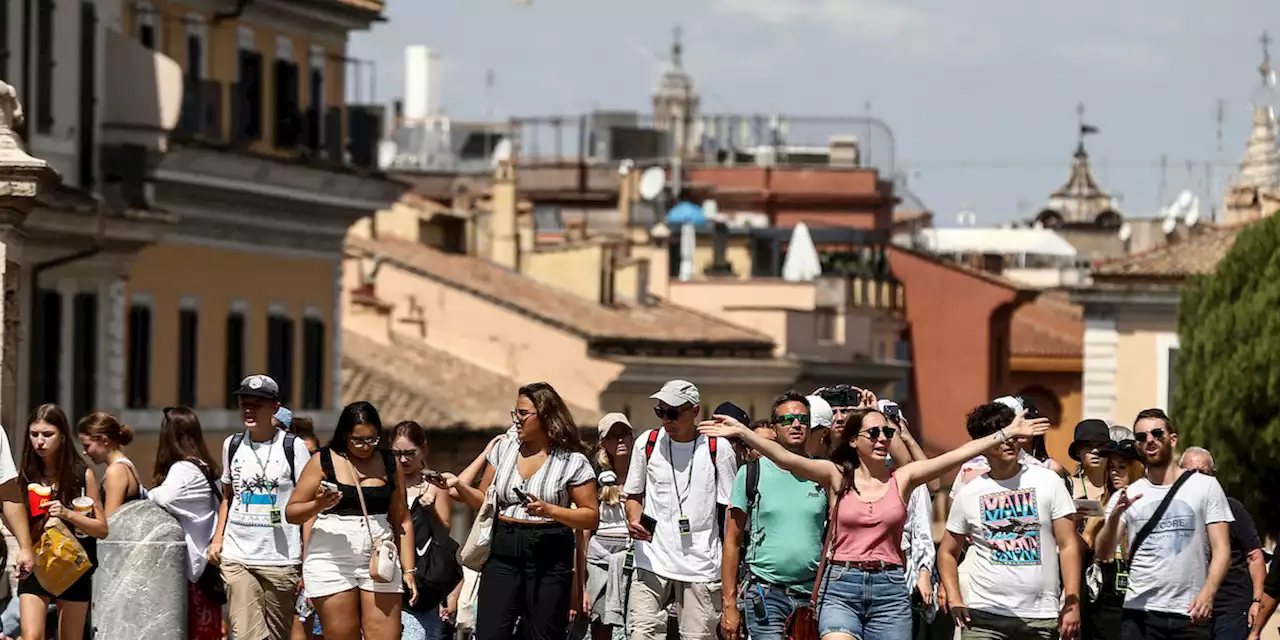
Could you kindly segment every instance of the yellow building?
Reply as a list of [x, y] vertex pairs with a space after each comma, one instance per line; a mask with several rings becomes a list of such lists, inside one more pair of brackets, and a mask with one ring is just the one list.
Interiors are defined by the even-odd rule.
[[[118, 260], [119, 270], [105, 280], [89, 268], [52, 270], [41, 279], [32, 326], [59, 325], [61, 341], [45, 336], [30, 361], [33, 383], [19, 392], [29, 408], [47, 401], [61, 402], [77, 418], [96, 408], [116, 413], [140, 434], [128, 452], [149, 475], [163, 406], [190, 405], [198, 410], [211, 447], [241, 426], [229, 392], [245, 374], [265, 371], [280, 383], [286, 405], [315, 419], [318, 429], [332, 428], [340, 400], [340, 279], [344, 235], [353, 221], [396, 202], [404, 188], [375, 170], [381, 111], [376, 107], [346, 103], [348, 72], [361, 64], [346, 57], [348, 34], [382, 19], [383, 2], [375, 0], [276, 0], [260, 2], [126, 0], [122, 13], [123, 37], [152, 50], [149, 56], [176, 61], [182, 71], [181, 111], [167, 141], [138, 156], [138, 146], [123, 144], [102, 151], [105, 183], [124, 182], [123, 197], [137, 199], [175, 221], [160, 240]], [[131, 180], [134, 163], [145, 164], [144, 180]]]

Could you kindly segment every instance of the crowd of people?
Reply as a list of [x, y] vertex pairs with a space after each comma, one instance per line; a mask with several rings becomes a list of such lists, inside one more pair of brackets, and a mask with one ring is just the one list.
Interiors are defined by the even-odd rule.
[[[34, 541], [55, 522], [68, 528], [93, 566], [112, 514], [134, 500], [149, 500], [175, 517], [185, 535], [189, 638], [251, 640], [484, 640], [584, 638], [595, 640], [909, 640], [958, 634], [962, 640], [1258, 639], [1280, 596], [1276, 565], [1268, 574], [1259, 534], [1243, 505], [1223, 494], [1210, 452], [1193, 446], [1180, 452], [1175, 424], [1161, 409], [1143, 410], [1129, 428], [1087, 419], [1075, 427], [1068, 466], [1049, 457], [1043, 441], [1050, 424], [1025, 397], [1007, 396], [976, 407], [966, 419], [969, 442], [931, 458], [914, 438], [901, 406], [852, 385], [782, 393], [759, 421], [727, 401], [707, 412], [696, 384], [674, 379], [653, 393], [653, 428], [637, 431], [624, 413], [607, 413], [588, 438], [551, 384], [531, 383], [517, 390], [509, 428], [458, 474], [428, 468], [426, 431], [414, 421], [384, 426], [375, 406], [359, 401], [343, 408], [329, 442], [322, 448], [313, 426], [280, 405], [279, 386], [268, 376], [252, 375], [235, 391], [244, 430], [225, 439], [216, 459], [207, 448], [197, 412], [185, 407], [164, 409], [154, 477], [145, 482], [125, 453], [134, 432], [110, 414], [92, 413], [73, 425], [57, 405], [42, 405], [28, 419], [19, 465], [0, 438], [0, 511], [16, 542], [17, 594], [0, 620], [0, 639], [82, 638], [90, 627], [93, 569], [51, 593], [33, 569], [38, 561]], [[944, 475], [957, 471], [940, 546], [933, 543], [932, 500]], [[452, 506], [460, 502], [478, 514], [463, 545], [450, 538]]]

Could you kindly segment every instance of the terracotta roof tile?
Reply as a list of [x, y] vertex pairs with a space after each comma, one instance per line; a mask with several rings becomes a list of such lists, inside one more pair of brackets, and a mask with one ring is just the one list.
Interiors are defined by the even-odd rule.
[[1188, 239], [1140, 253], [1099, 264], [1093, 268], [1094, 279], [1133, 278], [1181, 278], [1209, 273], [1231, 248], [1237, 235], [1244, 225], [1207, 229]]
[[713, 316], [658, 300], [645, 307], [622, 300], [608, 307], [568, 292], [557, 289], [475, 257], [446, 253], [402, 238], [375, 239], [348, 237], [347, 248], [363, 255], [382, 255], [387, 261], [453, 287], [479, 295], [513, 308], [539, 320], [591, 340], [623, 340], [753, 350], [772, 349], [772, 339], [765, 334], [717, 319]]
[[[393, 336], [389, 345], [351, 331], [344, 331], [342, 358], [342, 399], [345, 404], [364, 399], [378, 408], [384, 423], [390, 425], [403, 420], [413, 420], [427, 428], [504, 429], [510, 425], [509, 412], [519, 383], [441, 351]], [[578, 424], [590, 425], [600, 418], [597, 412], [570, 406]]]
[[1046, 292], [1033, 301], [1018, 308], [1013, 317], [1011, 325], [1011, 354], [1015, 356], [1083, 358], [1083, 336], [1084, 332], [1082, 308], [1070, 303], [1065, 292]]

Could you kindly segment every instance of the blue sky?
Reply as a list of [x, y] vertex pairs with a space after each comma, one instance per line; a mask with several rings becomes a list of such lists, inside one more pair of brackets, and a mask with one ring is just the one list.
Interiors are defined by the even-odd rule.
[[[480, 119], [491, 108], [497, 117], [585, 113], [595, 107], [646, 111], [676, 24], [685, 31], [685, 62], [709, 111], [829, 116], [873, 114], [892, 125], [897, 142], [897, 163], [940, 224], [951, 224], [962, 206], [975, 211], [980, 225], [1033, 215], [1051, 191], [1064, 182], [1076, 136], [1076, 104], [1086, 103], [1086, 120], [1102, 131], [1088, 142], [1100, 183], [1122, 197], [1121, 208], [1130, 216], [1152, 216], [1159, 208], [1162, 154], [1167, 156], [1165, 201], [1186, 187], [1220, 200], [1221, 186], [1240, 159], [1249, 127], [1249, 102], [1258, 85], [1259, 37], [1265, 28], [1280, 38], [1280, 23], [1272, 7], [1260, 0], [1213, 3], [1194, 0], [1077, 0], [1069, 4], [1019, 0], [673, 0], [532, 0], [528, 6], [509, 0], [388, 0], [388, 22], [352, 37], [350, 55], [377, 63], [377, 99], [387, 103], [402, 93], [404, 46], [425, 43], [443, 56], [442, 107], [453, 117]], [[1220, 153], [1216, 112], [1219, 99], [1225, 106]], [[485, 74], [493, 69], [495, 88], [486, 92]], [[1213, 166], [1213, 183], [1206, 182], [1205, 162]]]

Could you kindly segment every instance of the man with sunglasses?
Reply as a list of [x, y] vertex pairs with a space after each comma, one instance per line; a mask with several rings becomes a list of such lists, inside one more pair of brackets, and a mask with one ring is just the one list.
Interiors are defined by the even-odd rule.
[[1235, 520], [1220, 484], [1211, 476], [1182, 470], [1175, 462], [1173, 454], [1178, 438], [1170, 418], [1159, 408], [1139, 412], [1133, 429], [1140, 456], [1147, 468], [1145, 476], [1117, 493], [1107, 505], [1107, 519], [1096, 540], [1097, 556], [1111, 558], [1122, 535], [1126, 537], [1128, 560], [1128, 585], [1122, 617], [1123, 640], [1158, 639], [1207, 639], [1213, 634], [1210, 621], [1217, 592], [1231, 565], [1229, 524]]
[[669, 603], [677, 601], [679, 634], [682, 640], [714, 640], [720, 620], [721, 584], [721, 525], [724, 509], [728, 506], [737, 466], [732, 444], [722, 438], [709, 438], [696, 432], [701, 400], [697, 386], [685, 380], [671, 380], [651, 397], [662, 427], [642, 433], [637, 439], [624, 488], [628, 527], [636, 542], [627, 618], [632, 640], [665, 640]]
[[[820, 556], [827, 511], [827, 494], [821, 486], [783, 470], [766, 457], [751, 462], [739, 471], [733, 485], [732, 506], [726, 528], [722, 568], [723, 598], [723, 616], [721, 626], [725, 640], [740, 640], [740, 621], [744, 619], [751, 640], [783, 640], [787, 620], [797, 607], [808, 602]], [[810, 425], [810, 399], [790, 389], [774, 401], [771, 414], [775, 440], [791, 452], [804, 456]], [[747, 535], [745, 561], [747, 575], [739, 576], [740, 539]]]

